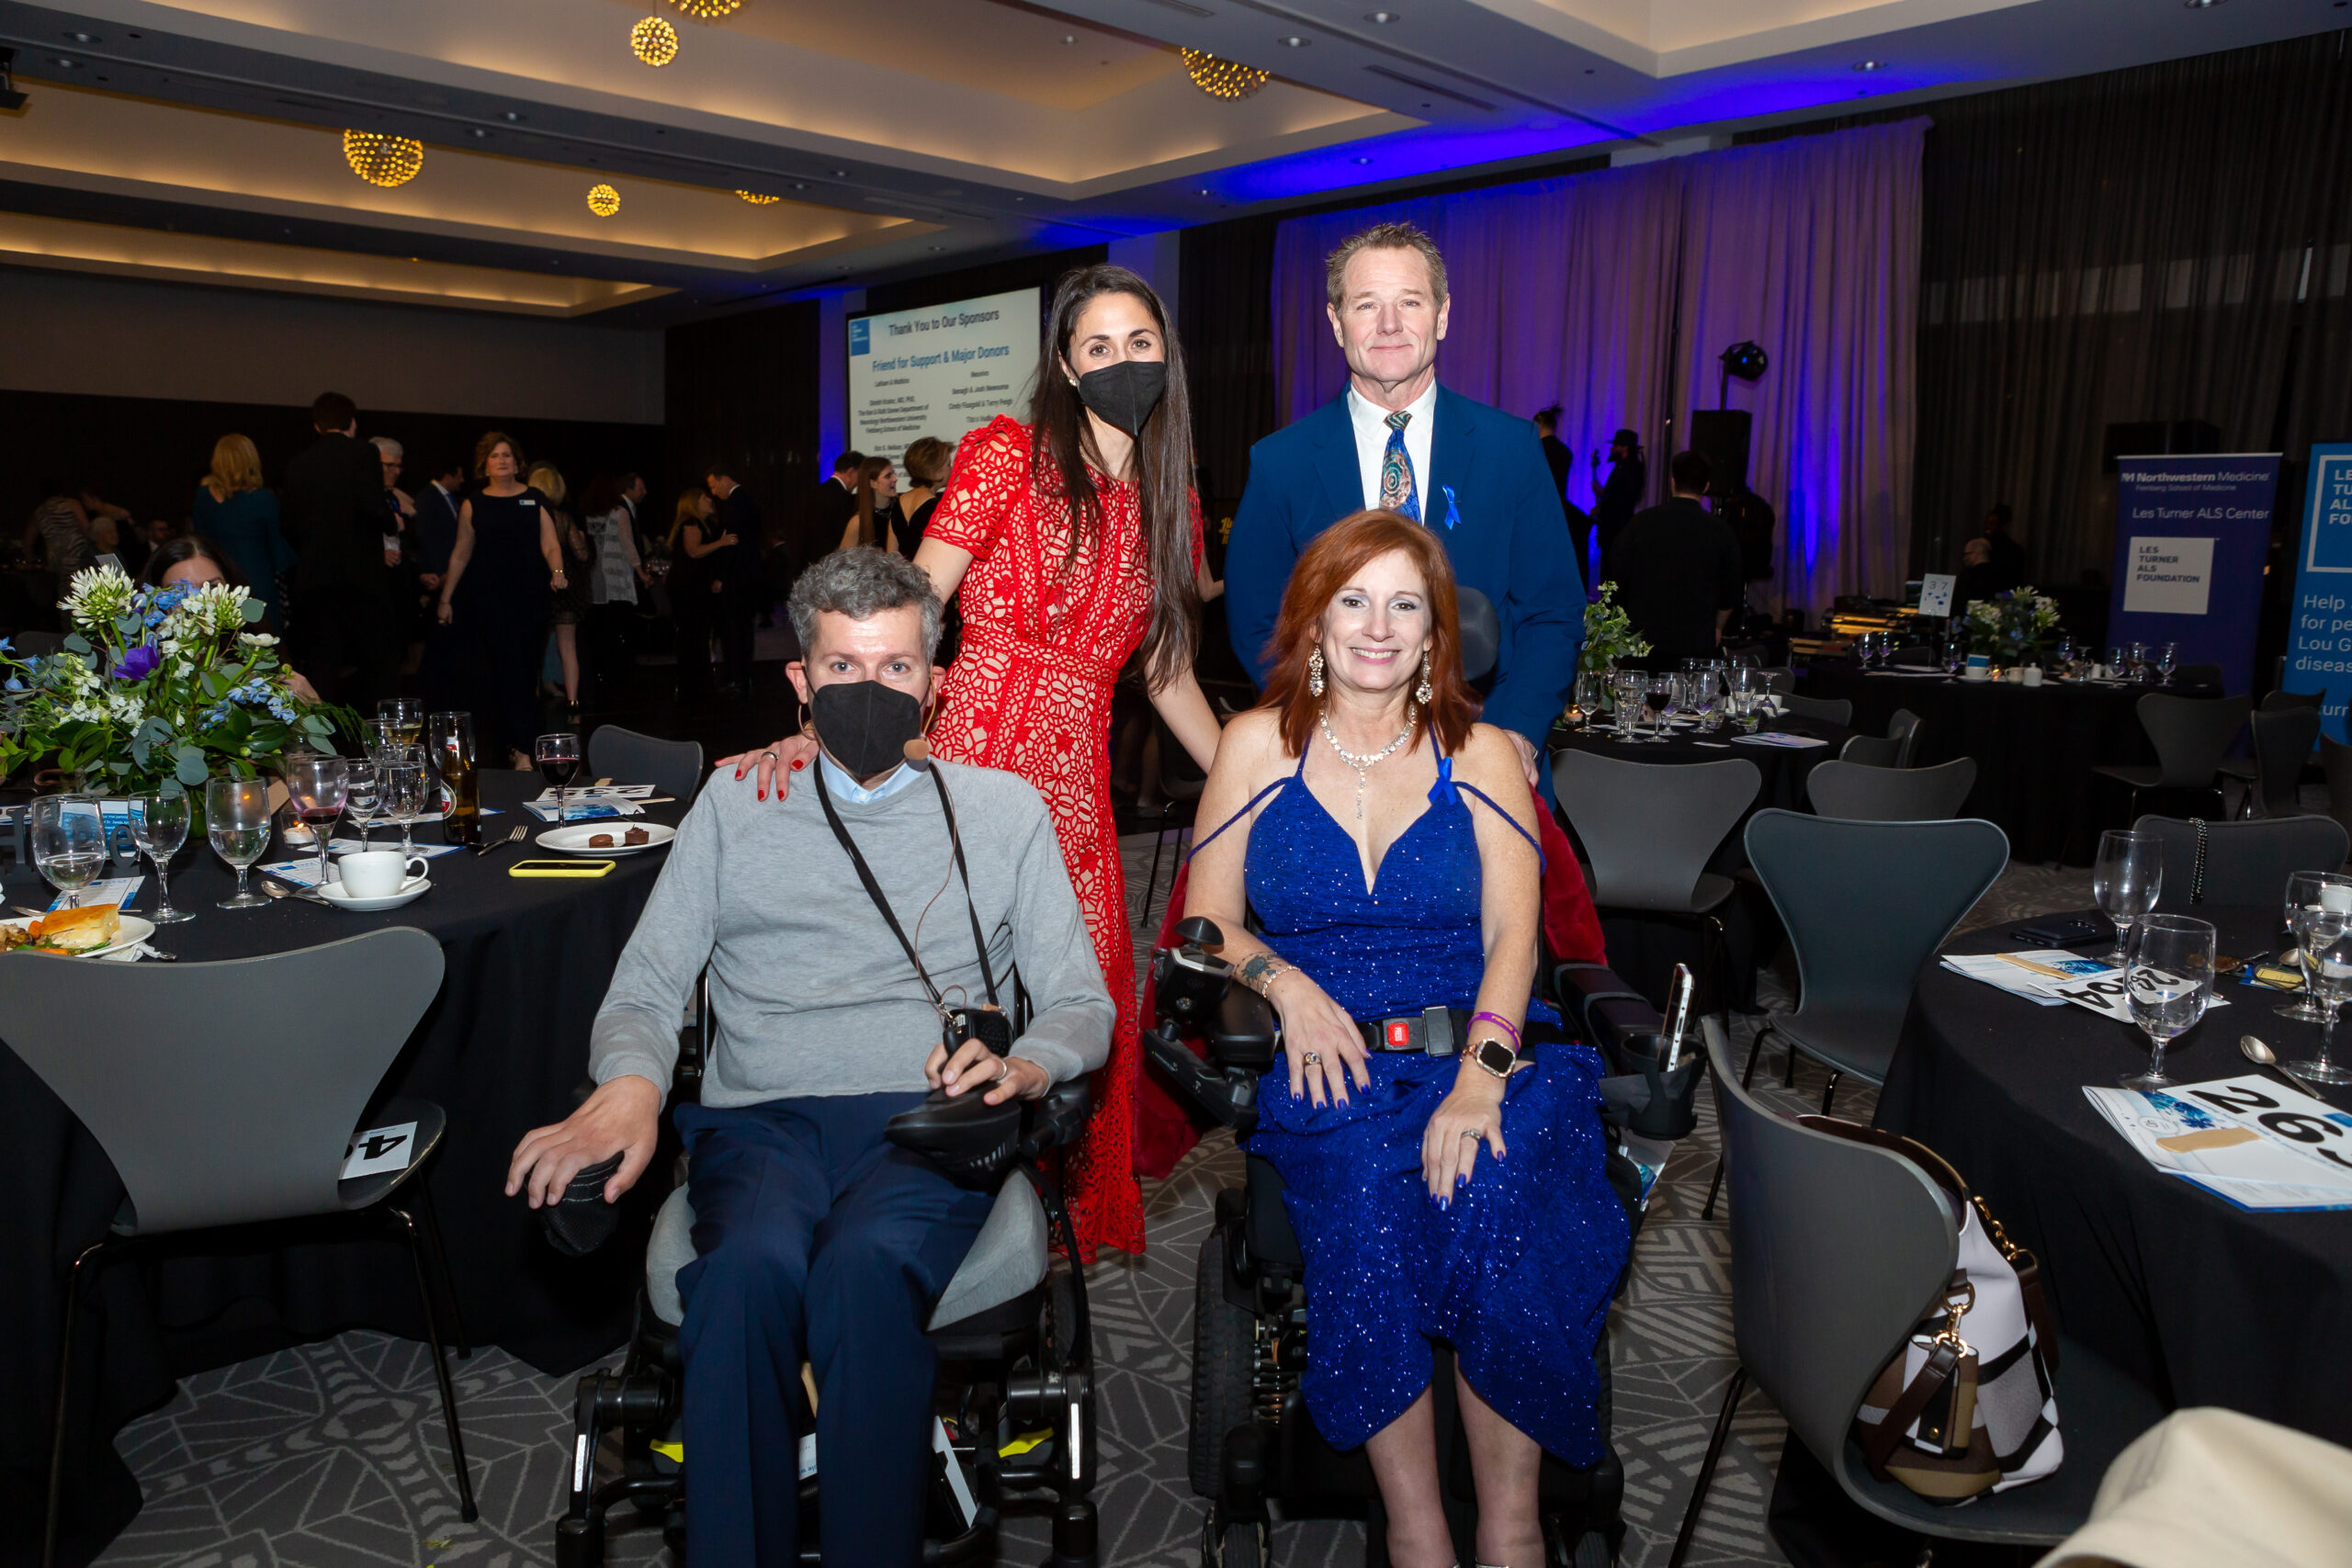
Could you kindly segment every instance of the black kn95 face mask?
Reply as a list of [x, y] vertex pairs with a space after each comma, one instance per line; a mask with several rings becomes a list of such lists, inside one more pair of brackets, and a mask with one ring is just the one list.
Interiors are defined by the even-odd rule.
[[907, 760], [907, 745], [922, 738], [924, 706], [913, 694], [874, 679], [819, 685], [812, 692], [811, 707], [818, 739], [828, 753], [854, 777], [863, 780], [886, 772]]

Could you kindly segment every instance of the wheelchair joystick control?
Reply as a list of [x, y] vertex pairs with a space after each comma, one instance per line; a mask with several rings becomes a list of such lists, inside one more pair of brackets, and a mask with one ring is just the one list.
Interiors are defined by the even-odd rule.
[[582, 1169], [571, 1179], [560, 1201], [538, 1211], [549, 1242], [559, 1251], [572, 1257], [586, 1256], [600, 1247], [617, 1228], [618, 1208], [604, 1200], [604, 1188], [618, 1170], [625, 1156], [616, 1154], [603, 1161]]

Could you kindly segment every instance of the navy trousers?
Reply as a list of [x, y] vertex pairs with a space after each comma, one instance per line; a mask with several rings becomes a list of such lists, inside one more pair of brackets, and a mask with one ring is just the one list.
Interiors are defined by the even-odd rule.
[[923, 1325], [993, 1204], [989, 1195], [957, 1189], [921, 1157], [884, 1142], [888, 1118], [922, 1101], [920, 1093], [781, 1100], [731, 1110], [680, 1105], [675, 1113], [687, 1153], [696, 1259], [681, 1271], [689, 1559], [698, 1566], [785, 1568], [798, 1562], [797, 1449], [792, 1414], [802, 1402], [800, 1364], [811, 1362], [816, 1384], [821, 1552], [828, 1568], [907, 1568], [919, 1561], [931, 1463], [930, 1421], [936, 1365]]

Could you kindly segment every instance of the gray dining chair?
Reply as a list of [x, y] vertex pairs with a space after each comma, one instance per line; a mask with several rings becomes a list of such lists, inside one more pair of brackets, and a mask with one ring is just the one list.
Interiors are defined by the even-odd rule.
[[1897, 709], [1890, 718], [1887, 735], [1883, 738], [1858, 735], [1849, 739], [1839, 751], [1839, 760], [1883, 768], [1905, 768], [1912, 767], [1921, 719], [1906, 709]]
[[1817, 764], [1805, 779], [1806, 795], [1815, 813], [1819, 817], [1868, 821], [1915, 821], [1949, 819], [1958, 816], [1975, 783], [1978, 768], [1975, 759], [1964, 756], [1928, 769], [1870, 765], [1842, 758]]
[[2324, 734], [2319, 739], [2320, 760], [2328, 796], [2328, 816], [2352, 831], [2352, 747]]
[[1920, 733], [1925, 723], [1920, 716], [1906, 709], [1898, 708], [1890, 717], [1886, 737], [1897, 743], [1899, 749], [1894, 766], [1909, 768], [1915, 765]]
[[[2159, 908], [2168, 913], [2197, 905], [2279, 907], [2289, 874], [2299, 870], [2336, 871], [2352, 851], [2352, 836], [2333, 818], [2314, 815], [2215, 822], [2148, 815], [2136, 818], [2132, 829], [2156, 836], [2164, 852]], [[2199, 828], [2207, 840], [2200, 885], [2198, 863]]]
[[2303, 772], [2320, 734], [2324, 716], [2318, 705], [2297, 703], [2272, 706], [2267, 696], [2251, 716], [2252, 757], [2225, 757], [2219, 765], [2221, 773], [2247, 784], [2239, 815], [2251, 817], [2257, 803], [2264, 817], [2292, 816], [2300, 810], [2299, 794]]
[[2281, 689], [2276, 689], [2263, 695], [2256, 705], [2256, 712], [2268, 712], [2292, 708], [2308, 708], [2316, 712], [2324, 708], [2325, 695], [2324, 692], [2301, 693]]
[[667, 740], [609, 724], [599, 727], [589, 738], [588, 762], [592, 777], [608, 777], [618, 783], [651, 783], [659, 793], [671, 795], [683, 804], [692, 801], [704, 780], [704, 752], [699, 742]]
[[2252, 707], [2251, 699], [2244, 695], [2225, 697], [2188, 697], [2153, 692], [2139, 698], [2134, 710], [2158, 757], [2158, 764], [2099, 764], [2092, 772], [2124, 784], [2131, 794], [2126, 817], [2137, 817], [2140, 794], [2149, 790], [2212, 791], [2220, 803], [2219, 770], [2226, 751], [2245, 725]]
[[[1783, 923], [1799, 975], [1799, 1004], [1792, 1012], [1773, 1015], [1752, 1043], [1741, 1080], [1751, 1079], [1766, 1034], [1779, 1034], [1788, 1046], [1791, 1081], [1800, 1054], [1830, 1068], [1821, 1107], [1827, 1113], [1841, 1075], [1849, 1073], [1876, 1087], [1884, 1081], [1921, 968], [1999, 875], [2008, 858], [2008, 841], [2000, 828], [1987, 821], [1858, 821], [1810, 816], [1772, 807], [1751, 818], [1743, 839], [1750, 863]], [[1702, 1214], [1710, 1216], [1723, 1173], [1719, 1168]]]
[[1849, 1431], [1874, 1377], [1948, 1289], [1959, 1257], [1959, 1217], [1945, 1188], [1905, 1155], [1780, 1116], [1732, 1078], [1729, 1042], [1715, 1019], [1702, 1019], [1730, 1188], [1729, 1247], [1736, 1361], [1668, 1565], [1679, 1568], [1689, 1551], [1735, 1413], [1750, 1381], [1767, 1395], [1800, 1441], [1856, 1505], [1893, 1525], [1935, 1538], [2020, 1546], [2054, 1544], [2083, 1524], [2113, 1458], [2165, 1414], [2158, 1398], [2063, 1331], [2052, 1350], [2065, 1460], [2046, 1480], [1955, 1506], [1921, 1497], [1894, 1481], [1877, 1481]]
[[1842, 728], [1850, 727], [1854, 704], [1849, 699], [1816, 698], [1792, 694], [1783, 694], [1779, 697], [1781, 707], [1788, 714]]
[[[77, 1255], [65, 1278], [43, 1565], [53, 1561], [64, 1462], [74, 1322], [87, 1283], [110, 1258], [158, 1237], [319, 1216], [362, 1216], [388, 1224], [406, 1239], [423, 1309], [465, 1520], [478, 1517], [442, 1337], [435, 1288], [447, 1296], [460, 1354], [468, 1354], [448, 1266], [425, 1183], [412, 1179], [437, 1147], [447, 1122], [442, 1108], [425, 1100], [397, 1097], [367, 1113], [384, 1076], [440, 988], [446, 962], [437, 941], [413, 927], [390, 927], [321, 946], [243, 960], [171, 964], [76, 961], [23, 953], [0, 955], [0, 1037], [84, 1124], [119, 1175], [127, 1194], [107, 1234]], [[349, 1180], [340, 1178], [349, 1146], [360, 1132], [415, 1123], [396, 1167]]]
[[1631, 912], [1695, 924], [1702, 933], [1702, 982], [1714, 981], [1709, 998], [1724, 998], [1729, 952], [1718, 911], [1734, 892], [1734, 881], [1705, 867], [1762, 789], [1762, 771], [1746, 758], [1690, 764], [1654, 764], [1618, 760], [1571, 748], [1554, 752], [1554, 775], [1556, 795], [1589, 861], [1588, 881], [1597, 913]]

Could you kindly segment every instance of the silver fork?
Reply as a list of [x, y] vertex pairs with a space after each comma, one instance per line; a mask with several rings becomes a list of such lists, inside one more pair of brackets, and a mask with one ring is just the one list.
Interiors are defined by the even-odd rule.
[[524, 839], [527, 831], [526, 826], [517, 824], [505, 837], [490, 840], [474, 851], [477, 856], [486, 856]]

